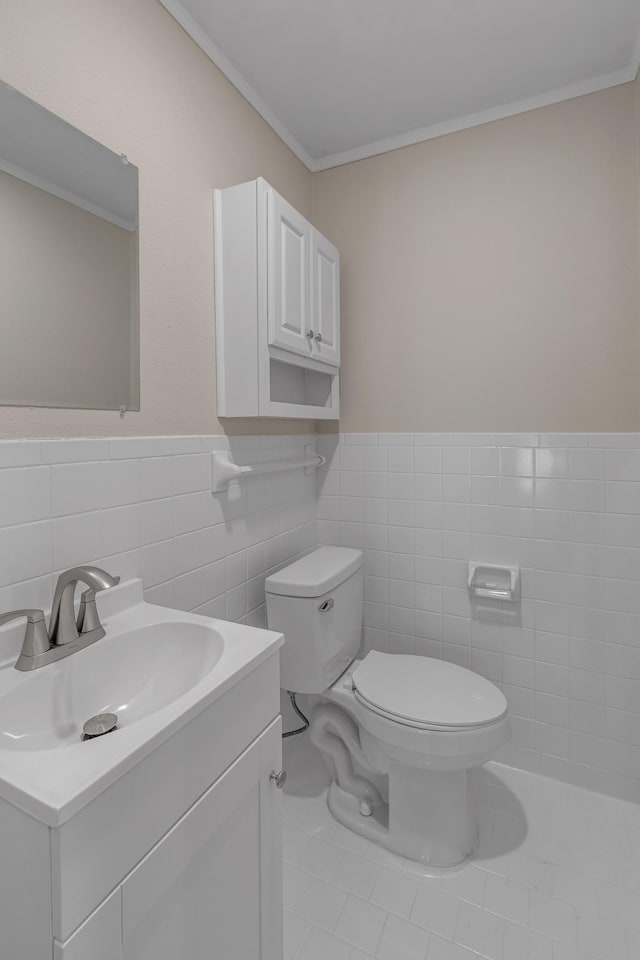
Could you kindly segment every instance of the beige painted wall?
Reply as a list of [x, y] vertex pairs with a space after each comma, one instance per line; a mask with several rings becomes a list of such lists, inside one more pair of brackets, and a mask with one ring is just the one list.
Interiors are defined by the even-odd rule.
[[[215, 416], [211, 189], [263, 175], [342, 249], [343, 321], [342, 430], [640, 430], [637, 150], [633, 84], [487, 125], [312, 176], [155, 0], [4, 0], [0, 8], [0, 77], [114, 150], [126, 153], [140, 169], [140, 247], [142, 411], [120, 420], [116, 413], [0, 408], [0, 437], [221, 432]], [[312, 424], [294, 421], [226, 423], [231, 431], [308, 431]]]
[[[117, 413], [0, 407], [0, 437], [222, 433], [215, 414], [211, 189], [263, 175], [304, 214], [310, 214], [311, 174], [155, 0], [2, 0], [0, 7], [0, 78], [117, 152], [123, 152], [139, 167], [140, 203], [141, 392], [142, 410], [120, 420]], [[307, 432], [314, 425], [299, 421], [244, 421], [233, 429], [248, 432]]]
[[635, 122], [635, 132], [636, 136], [635, 141], [636, 174], [638, 189], [637, 214], [638, 218], [639, 253], [638, 262], [638, 286], [640, 291], [640, 72], [636, 79], [634, 86]]
[[343, 360], [341, 429], [348, 431], [623, 431], [640, 429], [640, 327], [638, 287], [638, 191], [633, 83], [320, 173], [313, 180], [313, 220], [342, 251]]

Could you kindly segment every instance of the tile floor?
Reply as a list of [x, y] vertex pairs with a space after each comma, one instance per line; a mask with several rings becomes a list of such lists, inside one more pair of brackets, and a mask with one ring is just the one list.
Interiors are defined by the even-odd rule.
[[493, 764], [478, 770], [472, 781], [481, 837], [477, 855], [460, 869], [426, 875], [419, 865], [391, 854], [340, 826], [325, 807], [328, 775], [320, 757], [304, 735], [286, 746], [288, 779], [284, 797], [284, 862], [285, 936], [284, 960], [558, 960], [640, 960], [640, 807], [532, 774]]

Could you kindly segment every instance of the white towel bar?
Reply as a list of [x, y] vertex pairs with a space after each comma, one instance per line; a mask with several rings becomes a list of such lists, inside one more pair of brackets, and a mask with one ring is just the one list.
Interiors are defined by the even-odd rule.
[[316, 468], [326, 463], [326, 457], [316, 454], [301, 458], [267, 462], [250, 465], [237, 465], [232, 462], [230, 451], [213, 451], [212, 456], [212, 492], [217, 493], [227, 489], [229, 483], [242, 477], [283, 471], [302, 468]]

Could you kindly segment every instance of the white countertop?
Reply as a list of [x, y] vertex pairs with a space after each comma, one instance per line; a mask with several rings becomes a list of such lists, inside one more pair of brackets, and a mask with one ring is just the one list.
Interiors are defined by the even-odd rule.
[[141, 580], [133, 580], [98, 595], [99, 608], [106, 636], [91, 646], [62, 660], [29, 673], [22, 673], [14, 669], [13, 662], [0, 668], [0, 701], [10, 695], [13, 701], [21, 689], [29, 696], [28, 684], [34, 684], [40, 671], [71, 671], [76, 658], [88, 658], [100, 647], [103, 661], [111, 639], [154, 625], [172, 625], [178, 632], [181, 624], [198, 624], [218, 633], [224, 647], [219, 660], [186, 692], [162, 708], [103, 737], [87, 742], [69, 742], [52, 749], [0, 748], [0, 797], [52, 827], [59, 826], [163, 742], [279, 649], [284, 640], [281, 634], [232, 622], [211, 619], [149, 604], [143, 601]]

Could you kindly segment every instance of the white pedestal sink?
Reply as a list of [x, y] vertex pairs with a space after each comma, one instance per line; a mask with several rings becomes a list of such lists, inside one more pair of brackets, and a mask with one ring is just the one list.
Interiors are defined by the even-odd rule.
[[[9, 662], [0, 671], [0, 850], [0, 925], [3, 957], [41, 959], [68, 960], [198, 960], [210, 955], [212, 938], [228, 945], [222, 953], [229, 960], [271, 960], [281, 956], [280, 797], [269, 774], [281, 768], [278, 650], [283, 641], [281, 634], [144, 604], [141, 581], [132, 581], [98, 595], [106, 636], [88, 648], [31, 673], [18, 673]], [[88, 718], [104, 711], [118, 714], [118, 728], [102, 737], [83, 742], [81, 729]], [[15, 629], [0, 632], [0, 642], [17, 643]]]

